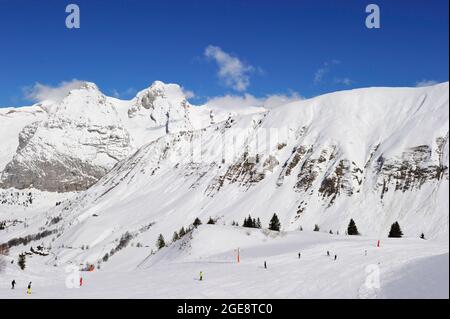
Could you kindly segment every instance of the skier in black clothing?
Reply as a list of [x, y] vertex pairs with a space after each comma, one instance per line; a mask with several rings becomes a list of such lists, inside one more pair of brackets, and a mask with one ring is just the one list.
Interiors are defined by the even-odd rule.
[[265, 260], [264, 263], [264, 269], [267, 269], [267, 264]]
[[11, 289], [14, 289], [15, 287], [15, 285], [16, 283], [14, 279], [11, 283]]
[[299, 251], [298, 256], [299, 260], [301, 257], [301, 253]]
[[327, 252], [327, 256], [329, 257], [330, 256], [330, 252], [328, 250]]
[[334, 258], [335, 262], [337, 259], [337, 255], [335, 255]]

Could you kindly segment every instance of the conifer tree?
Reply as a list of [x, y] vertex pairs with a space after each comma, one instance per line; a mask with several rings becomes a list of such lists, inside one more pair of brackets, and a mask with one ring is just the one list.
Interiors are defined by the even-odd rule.
[[20, 254], [18, 260], [18, 264], [22, 271], [23, 270], [26, 268], [26, 258], [25, 254]]
[[401, 230], [400, 226], [398, 222], [394, 222], [396, 223], [392, 224], [390, 232], [388, 237], [393, 238], [400, 238], [404, 235], [403, 234]]
[[316, 224], [315, 223], [314, 230], [315, 232], [319, 232], [320, 231], [320, 227]]
[[276, 231], [280, 231], [281, 224], [278, 217], [276, 213], [275, 212], [271, 220], [270, 221], [269, 226], [269, 230]]
[[196, 228], [202, 224], [201, 220], [197, 217], [194, 221], [193, 224], [194, 227]]
[[172, 238], [172, 242], [175, 242], [180, 239], [179, 234], [175, 231]]
[[348, 235], [359, 235], [359, 233], [356, 225], [353, 219], [351, 219], [349, 223], [347, 231]]
[[157, 241], [156, 245], [158, 249], [161, 249], [165, 247], [166, 246], [165, 241], [165, 240], [162, 234], [160, 234], [157, 240]]

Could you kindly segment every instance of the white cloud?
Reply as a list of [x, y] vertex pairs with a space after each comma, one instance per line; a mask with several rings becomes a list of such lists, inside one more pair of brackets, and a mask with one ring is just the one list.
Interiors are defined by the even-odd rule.
[[438, 84], [438, 82], [434, 80], [424, 80], [426, 79], [416, 82], [416, 87], [425, 87], [434, 85]]
[[24, 87], [23, 90], [26, 99], [36, 102], [50, 101], [54, 102], [58, 102], [65, 98], [71, 90], [78, 89], [82, 87], [86, 82], [74, 79], [70, 81], [64, 81], [56, 86], [52, 86], [43, 84], [37, 82], [32, 86]]
[[348, 85], [346, 86], [353, 84], [354, 82], [350, 78], [346, 77], [342, 78], [336, 78], [334, 79], [334, 83], [339, 84]]
[[123, 98], [130, 98], [134, 97], [137, 93], [137, 89], [131, 87], [123, 91], [118, 91], [117, 89], [113, 89], [112, 92], [112, 96], [118, 99]]
[[332, 61], [327, 61], [323, 63], [322, 67], [321, 67], [315, 72], [314, 77], [314, 83], [317, 84], [321, 82], [326, 74], [329, 72], [330, 72], [332, 66], [335, 65], [340, 64], [340, 61], [338, 60], [330, 60]]
[[254, 71], [254, 67], [243, 62], [238, 58], [227, 53], [219, 47], [210, 45], [205, 49], [204, 54], [207, 58], [212, 59], [216, 62], [219, 68], [218, 75], [220, 79], [224, 81], [225, 85], [239, 92], [244, 92], [250, 84], [250, 79], [249, 74]]
[[182, 87], [183, 94], [185, 95], [186, 99], [190, 99], [195, 97], [196, 96], [194, 92], [190, 90], [188, 90]]
[[288, 95], [280, 94], [268, 95], [264, 97], [256, 97], [250, 94], [238, 95], [227, 95], [219, 97], [215, 97], [208, 100], [206, 103], [210, 107], [223, 109], [231, 111], [236, 110], [241, 110], [247, 108], [263, 108], [270, 109], [294, 101], [301, 100], [302, 98], [298, 93], [293, 92]]

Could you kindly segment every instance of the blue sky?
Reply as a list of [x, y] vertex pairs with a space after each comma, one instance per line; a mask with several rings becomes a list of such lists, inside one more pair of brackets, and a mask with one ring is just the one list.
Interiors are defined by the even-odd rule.
[[[195, 94], [192, 102], [200, 102], [212, 97], [228, 94], [264, 96], [272, 94], [290, 94], [294, 92], [306, 97], [348, 88], [372, 86], [413, 86], [422, 81], [448, 82], [449, 57], [448, 40], [448, 0], [390, 0], [386, 1], [334, 0], [271, 0], [178, 0], [153, 1], [131, 0], [27, 0], [0, 0], [0, 106], [13, 106], [31, 104], [24, 94], [24, 88], [39, 83], [55, 87], [63, 81], [77, 79], [95, 82], [105, 94], [131, 98], [136, 91], [147, 87], [155, 80], [178, 83]], [[381, 29], [367, 29], [365, 25], [365, 6], [370, 3], [377, 3], [381, 10]], [[78, 4], [81, 11], [81, 29], [70, 29], [65, 28], [65, 7], [70, 3]]]

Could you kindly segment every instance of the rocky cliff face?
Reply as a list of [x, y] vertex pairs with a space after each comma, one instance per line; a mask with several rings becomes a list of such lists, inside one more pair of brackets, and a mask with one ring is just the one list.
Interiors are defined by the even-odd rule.
[[209, 124], [209, 114], [197, 114], [189, 104], [181, 88], [174, 84], [167, 84], [157, 81], [149, 88], [140, 92], [132, 101], [121, 101], [107, 97], [101, 93], [95, 84], [86, 82], [78, 88], [73, 90], [61, 101], [47, 101], [28, 108], [11, 109], [0, 113], [0, 121], [5, 134], [5, 141], [2, 145], [3, 154], [0, 158], [1, 169], [0, 188], [34, 188], [45, 191], [60, 192], [82, 191], [88, 188], [101, 178], [119, 161], [130, 155], [141, 146], [162, 136], [174, 132], [192, 130], [197, 127]]
[[128, 156], [132, 150], [129, 134], [120, 121], [114, 106], [106, 101], [106, 97], [100, 93], [95, 85], [87, 83], [79, 89], [71, 91], [65, 99], [56, 104], [42, 106], [48, 114], [47, 119], [27, 125], [19, 134], [19, 145], [11, 162], [7, 164], [2, 174], [1, 183], [3, 188], [14, 187], [20, 189], [33, 187], [42, 190], [61, 192], [83, 190], [88, 188], [107, 172], [116, 162]]

